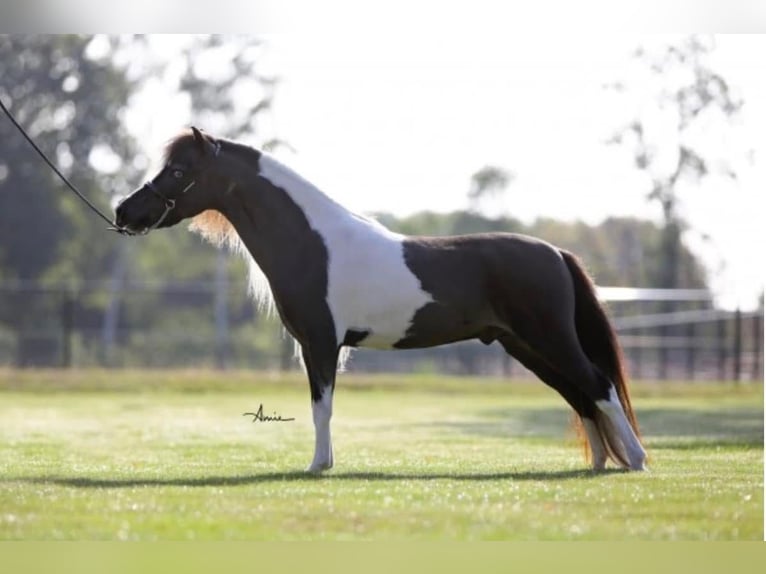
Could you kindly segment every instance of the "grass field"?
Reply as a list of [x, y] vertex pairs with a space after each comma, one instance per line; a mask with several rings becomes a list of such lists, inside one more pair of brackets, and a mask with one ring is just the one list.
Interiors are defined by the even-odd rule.
[[[763, 389], [762, 385], [635, 383], [632, 392], [650, 458], [650, 473], [590, 472], [569, 428], [569, 413], [561, 399], [540, 383], [408, 376], [340, 376], [333, 423], [336, 467], [320, 478], [303, 474], [314, 449], [308, 391], [299, 374], [282, 378], [256, 373], [0, 371], [0, 539], [216, 540], [261, 539], [704, 539], [763, 539]], [[262, 404], [266, 413], [296, 418], [291, 422], [254, 422], [241, 414]]]

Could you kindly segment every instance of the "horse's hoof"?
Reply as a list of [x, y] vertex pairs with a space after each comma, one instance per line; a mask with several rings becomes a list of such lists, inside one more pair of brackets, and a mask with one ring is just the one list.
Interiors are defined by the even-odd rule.
[[646, 456], [645, 455], [638, 457], [630, 463], [630, 470], [635, 471], [648, 471], [646, 464]]
[[306, 468], [306, 472], [310, 474], [318, 475], [327, 470], [331, 469], [333, 465], [331, 462], [317, 463], [312, 463], [310, 466]]

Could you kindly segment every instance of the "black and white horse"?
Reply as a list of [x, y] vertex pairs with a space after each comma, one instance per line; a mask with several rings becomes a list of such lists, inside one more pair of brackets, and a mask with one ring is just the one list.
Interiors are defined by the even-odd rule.
[[605, 311], [597, 301], [592, 281], [572, 254], [532, 237], [504, 232], [448, 237], [409, 237], [394, 233], [373, 220], [350, 212], [284, 165], [260, 151], [232, 141], [217, 139], [194, 128], [168, 143], [161, 172], [117, 206], [116, 225], [126, 233], [141, 234], [194, 217], [192, 227], [213, 242], [238, 248], [250, 259], [251, 283], [272, 300], [286, 329], [298, 342], [310, 383], [316, 449], [308, 471], [319, 472], [334, 466], [330, 427], [337, 366], [347, 348], [403, 349], [435, 346], [475, 338], [488, 345], [495, 341], [564, 397], [579, 416], [589, 444], [594, 469], [603, 469], [608, 457], [621, 467], [643, 470], [646, 458], [630, 400], [619, 346]]

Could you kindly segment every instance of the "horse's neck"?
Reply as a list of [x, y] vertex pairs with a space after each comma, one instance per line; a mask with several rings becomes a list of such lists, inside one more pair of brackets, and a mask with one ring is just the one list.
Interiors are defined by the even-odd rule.
[[315, 186], [289, 168], [266, 155], [261, 155], [258, 162], [259, 170], [258, 175], [268, 183], [260, 182], [257, 189], [239, 189], [231, 195], [225, 215], [233, 225], [242, 241], [265, 274], [272, 280], [278, 272], [288, 273], [305, 264], [304, 248], [318, 232], [326, 250], [349, 247], [354, 248], [353, 240], [366, 238], [375, 241], [385, 241], [395, 235], [375, 221], [353, 213], [323, 193]]
[[322, 228], [326, 230], [336, 226], [345, 226], [360, 220], [369, 221], [365, 218], [355, 214], [326, 195], [314, 185], [288, 167], [269, 156], [264, 154], [261, 158], [259, 164], [260, 175], [277, 187], [285, 191], [288, 195], [302, 211], [312, 227], [318, 230]]
[[[315, 186], [289, 168], [269, 156], [263, 155], [260, 161], [260, 175], [285, 192], [301, 210], [310, 227], [321, 235], [326, 245], [340, 247], [344, 242], [365, 241], [383, 242], [400, 237], [373, 219], [352, 212], [326, 195]], [[344, 239], [338, 241], [338, 236]]]

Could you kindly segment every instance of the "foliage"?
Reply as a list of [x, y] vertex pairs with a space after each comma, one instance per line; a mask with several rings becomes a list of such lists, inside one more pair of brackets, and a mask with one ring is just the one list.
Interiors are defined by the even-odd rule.
[[[224, 37], [212, 35], [198, 38], [184, 50], [183, 57], [184, 72], [179, 83], [179, 91], [188, 94], [191, 104], [191, 112], [193, 119], [212, 133], [231, 139], [246, 141], [260, 148], [267, 149], [286, 143], [273, 136], [267, 136], [268, 115], [271, 110], [278, 78], [261, 72], [260, 61], [262, 41], [244, 36]], [[212, 69], [201, 65], [202, 56], [209, 62], [218, 62]]]
[[[724, 133], [743, 103], [730, 88], [725, 78], [716, 71], [710, 61], [715, 47], [710, 37], [692, 36], [677, 45], [669, 45], [653, 52], [640, 47], [634, 55], [644, 68], [643, 82], [650, 87], [650, 97], [654, 99], [636, 115], [616, 131], [609, 142], [627, 147], [633, 155], [635, 166], [647, 175], [648, 183], [647, 199], [660, 205], [664, 224], [661, 247], [659, 254], [662, 263], [658, 286], [671, 288], [680, 286], [679, 265], [681, 238], [688, 225], [680, 213], [681, 191], [684, 187], [698, 187], [702, 179], [715, 175], [721, 175], [736, 181], [736, 174], [727, 159], [706, 150], [701, 134]], [[621, 93], [626, 91], [625, 83], [617, 82], [611, 87]]]
[[[125, 182], [135, 180], [136, 172], [130, 162], [119, 162], [119, 167], [107, 172], [94, 170], [93, 155], [130, 159], [135, 151], [134, 143], [126, 134], [121, 121], [121, 113], [134, 86], [109, 58], [91, 58], [88, 51], [91, 39], [83, 36], [31, 36], [5, 35], [0, 38], [0, 95], [21, 124], [87, 197], [104, 211], [109, 212], [108, 200], [113, 191], [125, 188]], [[0, 171], [4, 175], [0, 180], [0, 266], [3, 278], [32, 279], [46, 278], [73, 280], [98, 274], [112, 254], [116, 239], [104, 234], [105, 223], [93, 217], [41, 162], [29, 145], [4, 117], [0, 123]]]
[[515, 179], [515, 175], [503, 168], [491, 165], [488, 165], [481, 168], [472, 175], [470, 188], [467, 195], [472, 211], [478, 211], [481, 204], [494, 197], [503, 193], [511, 182]]
[[[39, 145], [86, 196], [104, 212], [109, 212], [109, 198], [117, 190], [123, 191], [135, 184], [137, 169], [128, 159], [134, 157], [136, 146], [124, 129], [121, 115], [135, 85], [113, 61], [109, 50], [100, 58], [91, 54], [92, 38], [84, 36], [33, 36], [5, 35], [0, 38], [0, 97]], [[105, 223], [93, 215], [47, 168], [11, 123], [2, 117], [0, 124], [0, 275], [5, 280], [68, 283], [72, 289], [91, 278], [100, 276], [114, 254], [118, 238], [105, 232]], [[23, 292], [12, 292], [0, 300], [0, 321], [22, 330], [54, 329], [59, 316], [60, 297], [32, 300]], [[79, 312], [88, 314], [99, 308], [98, 302], [84, 298], [78, 302]], [[36, 344], [33, 337], [21, 339], [16, 345], [22, 357]]]

